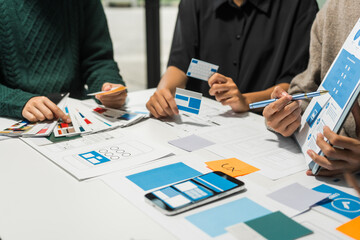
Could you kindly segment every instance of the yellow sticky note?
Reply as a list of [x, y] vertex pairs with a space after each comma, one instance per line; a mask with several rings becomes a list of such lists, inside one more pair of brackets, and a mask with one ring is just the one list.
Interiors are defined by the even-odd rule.
[[214, 171], [220, 171], [229, 175], [233, 177], [236, 177], [246, 175], [253, 172], [258, 171], [259, 169], [248, 164], [238, 159], [234, 158], [229, 158], [231, 159], [226, 159], [207, 162], [206, 163], [208, 167]]
[[360, 226], [360, 216], [344, 224], [337, 228], [337, 230], [355, 239], [360, 240], [360, 230], [359, 232]]

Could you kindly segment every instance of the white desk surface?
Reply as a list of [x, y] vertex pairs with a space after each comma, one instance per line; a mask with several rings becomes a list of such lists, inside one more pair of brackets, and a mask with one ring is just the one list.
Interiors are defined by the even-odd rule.
[[[176, 239], [174, 236], [98, 179], [94, 179], [80, 182], [62, 169], [30, 147], [19, 139], [0, 140], [0, 239], [5, 240], [58, 240], [74, 240], [84, 239], [88, 240], [127, 239], [168, 239]], [[128, 102], [132, 105], [136, 105], [147, 100], [153, 89], [129, 94], [132, 99]], [[149, 131], [154, 127], [155, 120], [147, 120], [131, 127]], [[264, 186], [272, 186], [274, 182], [265, 178], [258, 177], [253, 181], [257, 181]], [[289, 177], [293, 179], [304, 177], [304, 172]], [[168, 132], [159, 133], [168, 139]], [[203, 154], [213, 154], [204, 150]], [[277, 183], [281, 184], [284, 180], [280, 179]], [[155, 131], [159, 129], [157, 124]]]

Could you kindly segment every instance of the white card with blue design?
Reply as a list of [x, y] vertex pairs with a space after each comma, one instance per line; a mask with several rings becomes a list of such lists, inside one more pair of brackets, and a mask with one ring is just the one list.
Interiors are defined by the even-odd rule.
[[184, 111], [189, 113], [198, 114], [199, 114], [202, 98], [202, 94], [197, 92], [192, 91], [179, 88], [176, 88], [175, 99], [177, 106], [180, 111]]
[[216, 73], [219, 67], [219, 66], [196, 59], [192, 58], [187, 72], [186, 75], [190, 77], [199, 79], [204, 81], [208, 81], [209, 78], [215, 73]]

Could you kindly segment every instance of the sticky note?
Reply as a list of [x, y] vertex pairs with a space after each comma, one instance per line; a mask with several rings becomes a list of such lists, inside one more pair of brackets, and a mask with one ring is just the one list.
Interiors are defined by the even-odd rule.
[[195, 114], [199, 114], [202, 98], [202, 94], [200, 93], [195, 92], [179, 88], [176, 88], [175, 99], [175, 101], [179, 110]]
[[180, 163], [176, 163], [157, 168], [135, 174], [127, 176], [128, 179], [145, 191], [163, 186], [170, 184], [190, 178], [201, 175], [202, 173], [197, 171], [183, 163], [179, 162]]
[[348, 236], [358, 240], [360, 240], [360, 216], [344, 224], [337, 228], [336, 229], [341, 232]]
[[233, 177], [236, 177], [246, 175], [253, 172], [258, 171], [259, 169], [248, 164], [238, 159], [234, 158], [230, 158], [228, 159], [218, 160], [214, 161], [206, 162], [207, 166], [214, 171], [220, 171], [229, 175]]
[[297, 183], [294, 183], [267, 195], [267, 196], [276, 201], [300, 212], [303, 212], [307, 210], [312, 206], [321, 201], [327, 198], [331, 194], [324, 193], [320, 193], [311, 189], [309, 189]]
[[172, 145], [187, 151], [190, 152], [215, 144], [215, 143], [212, 142], [206, 139], [200, 137], [196, 135], [192, 135], [174, 140], [169, 141], [168, 143]]
[[354, 196], [341, 191], [332, 187], [323, 184], [313, 188], [313, 190], [324, 193], [331, 194], [328, 199], [322, 202], [321, 202], [317, 204], [332, 211], [342, 215], [351, 219], [353, 219], [359, 216], [360, 216], [360, 201], [359, 197]]
[[111, 89], [108, 91], [103, 91], [91, 93], [87, 94], [87, 96], [102, 95], [106, 95], [114, 93], [119, 92], [126, 90], [126, 87], [124, 86], [119, 86], [121, 87], [116, 87]]
[[312, 231], [293, 220], [282, 213], [278, 211], [277, 212], [271, 213], [267, 215], [232, 226], [226, 229], [233, 235], [242, 237], [240, 239], [257, 239], [280, 240], [284, 240], [297, 239], [310, 234], [313, 233]]
[[269, 210], [259, 205], [251, 200], [247, 198], [242, 198], [210, 209], [186, 217], [187, 220], [203, 231], [211, 237], [215, 237], [226, 233], [225, 228], [233, 225], [263, 216], [271, 213]]
[[187, 76], [199, 79], [204, 81], [208, 81], [209, 78], [215, 73], [216, 73], [219, 67], [219, 66], [196, 59], [192, 58], [188, 70], [186, 74]]

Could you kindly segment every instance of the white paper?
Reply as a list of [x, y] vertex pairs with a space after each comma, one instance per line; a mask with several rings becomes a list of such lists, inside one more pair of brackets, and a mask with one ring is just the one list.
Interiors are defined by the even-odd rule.
[[257, 172], [271, 179], [275, 180], [295, 173], [307, 169], [307, 167], [303, 155], [294, 140], [290, 138], [285, 138], [277, 134], [261, 129], [256, 129], [247, 124], [239, 124], [211, 130], [206, 133], [200, 133], [199, 135], [211, 140], [217, 139], [218, 144], [207, 147], [206, 149], [225, 158], [237, 158], [261, 170]]
[[[106, 174], [115, 171], [123, 170], [135, 167], [163, 157], [171, 153], [166, 147], [148, 138], [142, 136], [138, 136], [131, 132], [127, 133], [124, 130], [120, 132], [115, 130], [110, 133], [101, 133], [83, 136], [80, 138], [68, 141], [39, 146], [31, 139], [22, 139], [22, 140], [67, 171], [78, 179], [81, 180]], [[90, 157], [92, 154], [94, 157]]]

